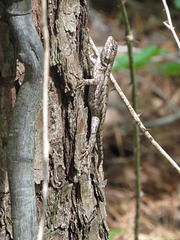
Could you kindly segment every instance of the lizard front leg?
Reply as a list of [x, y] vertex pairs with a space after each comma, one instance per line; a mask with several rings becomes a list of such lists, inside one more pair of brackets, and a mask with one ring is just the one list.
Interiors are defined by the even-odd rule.
[[93, 78], [94, 79], [84, 79], [79, 82], [77, 86], [77, 88], [81, 88], [85, 86], [88, 86], [97, 85], [97, 80]]

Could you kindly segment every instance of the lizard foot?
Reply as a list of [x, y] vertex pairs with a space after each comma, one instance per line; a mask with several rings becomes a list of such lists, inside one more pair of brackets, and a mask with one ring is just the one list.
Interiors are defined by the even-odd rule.
[[85, 81], [84, 80], [80, 80], [77, 85], [76, 88], [79, 89], [85, 86]]
[[86, 148], [81, 151], [82, 155], [81, 154], [81, 159], [86, 158], [89, 154], [90, 156], [90, 154], [92, 151], [92, 147], [88, 145]]

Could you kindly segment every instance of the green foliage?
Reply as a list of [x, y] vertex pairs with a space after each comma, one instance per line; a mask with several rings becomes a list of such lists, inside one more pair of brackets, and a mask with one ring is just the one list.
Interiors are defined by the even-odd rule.
[[[134, 59], [135, 69], [136, 71], [145, 66], [150, 66], [150, 65], [154, 67], [154, 73], [157, 74], [161, 74], [165, 76], [176, 76], [174, 77], [180, 76], [180, 63], [176, 62], [158, 63], [157, 65], [157, 63], [153, 61], [153, 57], [167, 53], [167, 51], [163, 49], [157, 47], [153, 45], [151, 45], [142, 50], [141, 52], [137, 53], [134, 54]], [[115, 72], [121, 69], [128, 69], [129, 67], [129, 59], [127, 54], [125, 54], [117, 59], [114, 65], [112, 70]]]
[[[166, 50], [162, 49], [159, 48], [154, 45], [151, 45], [142, 50], [141, 52], [137, 53], [134, 54], [134, 59], [135, 69], [137, 70], [142, 67], [150, 64], [150, 61], [153, 56], [161, 55], [162, 54], [166, 53]], [[129, 59], [127, 54], [118, 58], [113, 68], [113, 71], [117, 71], [123, 68], [129, 68]]]
[[168, 62], [170, 63], [166, 63], [159, 66], [159, 70], [161, 74], [162, 73], [165, 76], [173, 76], [175, 77], [180, 76], [180, 63], [174, 62]]
[[113, 239], [117, 234], [121, 233], [125, 233], [126, 230], [124, 229], [115, 229], [117, 230], [112, 230], [109, 235], [109, 239], [107, 240], [113, 240]]
[[174, 4], [177, 9], [180, 9], [180, 0], [174, 0]]

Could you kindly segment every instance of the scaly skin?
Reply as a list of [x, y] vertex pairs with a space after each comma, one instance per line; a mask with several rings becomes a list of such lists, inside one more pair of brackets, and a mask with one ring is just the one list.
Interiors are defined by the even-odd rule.
[[91, 131], [89, 141], [87, 148], [84, 153], [83, 156], [90, 154], [94, 147], [97, 139], [98, 155], [99, 157], [97, 167], [98, 169], [104, 157], [103, 154], [102, 138], [102, 134], [103, 126], [107, 108], [107, 104], [109, 91], [108, 86], [108, 82], [111, 70], [117, 51], [118, 46], [116, 41], [110, 36], [107, 40], [103, 49], [94, 66], [94, 79], [85, 79], [84, 82], [85, 85], [90, 85], [89, 89], [88, 98], [88, 102], [91, 114]]

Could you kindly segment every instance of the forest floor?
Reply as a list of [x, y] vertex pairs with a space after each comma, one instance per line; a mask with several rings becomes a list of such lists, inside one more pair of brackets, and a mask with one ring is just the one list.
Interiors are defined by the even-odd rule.
[[[105, 178], [109, 181], [106, 188], [107, 206], [107, 220], [111, 231], [115, 229], [120, 231], [113, 239], [128, 240], [134, 240], [135, 196], [135, 186], [133, 132], [133, 120], [123, 104], [117, 93], [113, 89], [110, 93], [109, 104], [104, 129], [104, 144], [105, 160], [104, 164]], [[140, 133], [141, 141], [141, 175], [142, 189], [141, 206], [140, 229], [139, 240], [180, 240], [180, 177], [170, 164], [166, 161]], [[180, 164], [180, 117], [176, 117], [180, 110], [180, 75], [174, 76], [170, 74], [166, 76], [154, 71], [154, 65], [149, 65], [139, 69], [136, 73], [136, 77], [138, 84], [138, 93], [139, 111], [141, 119], [150, 129], [150, 133], [171, 157], [175, 160], [177, 164]], [[144, 1], [140, 2], [136, 1], [128, 1], [129, 4], [127, 9], [134, 37], [134, 48], [143, 49], [148, 46], [155, 45], [159, 48], [166, 49], [171, 57], [179, 58], [178, 52], [178, 48], [170, 31], [164, 26], [163, 21], [167, 20], [161, 1]], [[124, 35], [124, 25], [119, 13], [114, 11], [108, 10], [108, 14], [103, 12], [99, 13], [100, 9], [91, 10], [90, 21], [90, 33], [97, 46], [103, 46], [106, 39], [109, 35], [113, 35], [121, 46], [125, 46]], [[130, 101], [131, 99], [131, 86], [128, 70], [121, 70], [113, 75]], [[180, 37], [180, 23], [178, 20], [178, 10], [171, 5], [171, 11], [173, 23], [176, 28], [176, 32]], [[168, 60], [162, 58], [156, 65], [162, 67]], [[120, 46], [118, 55], [122, 54]]]

